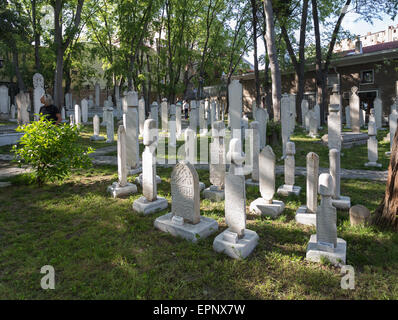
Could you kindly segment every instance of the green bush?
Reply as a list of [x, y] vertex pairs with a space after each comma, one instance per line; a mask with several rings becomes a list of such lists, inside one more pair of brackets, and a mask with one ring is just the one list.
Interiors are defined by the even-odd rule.
[[33, 169], [36, 181], [40, 186], [47, 181], [53, 182], [58, 180], [61, 181], [67, 177], [73, 168], [87, 168], [91, 166], [91, 159], [87, 156], [95, 150], [90, 147], [86, 149], [78, 143], [79, 135], [79, 127], [60, 123], [57, 127], [44, 117], [41, 117], [39, 121], [35, 121], [29, 124], [23, 126], [19, 126], [16, 131], [25, 133], [20, 140], [19, 145], [14, 145], [12, 150], [15, 154], [16, 161], [19, 165], [26, 164], [30, 165]]

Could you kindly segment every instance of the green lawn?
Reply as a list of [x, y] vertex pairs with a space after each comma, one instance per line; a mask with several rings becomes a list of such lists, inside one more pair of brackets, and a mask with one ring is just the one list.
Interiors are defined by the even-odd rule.
[[[40, 189], [33, 185], [27, 185], [27, 176], [20, 176], [12, 179], [14, 186], [1, 190], [0, 199], [0, 298], [5, 299], [387, 299], [398, 299], [398, 234], [390, 232], [382, 232], [369, 227], [350, 227], [347, 214], [339, 211], [338, 236], [348, 241], [347, 264], [354, 266], [356, 273], [356, 287], [354, 291], [341, 290], [339, 269], [326, 264], [311, 263], [304, 260], [307, 243], [311, 234], [315, 232], [314, 228], [296, 225], [294, 221], [294, 212], [299, 205], [305, 202], [305, 188], [299, 197], [284, 198], [287, 208], [277, 221], [248, 215], [247, 227], [257, 232], [260, 237], [259, 244], [249, 258], [243, 261], [237, 261], [213, 251], [212, 244], [215, 235], [194, 244], [159, 231], [153, 227], [154, 219], [170, 210], [170, 179], [171, 169], [157, 169], [163, 181], [159, 186], [159, 194], [169, 199], [169, 209], [149, 216], [140, 215], [132, 210], [132, 202], [141, 195], [141, 190], [135, 195], [125, 199], [112, 199], [106, 193], [107, 186], [117, 179], [116, 167], [103, 166], [76, 172], [62, 184], [50, 184]], [[342, 194], [350, 196], [353, 204], [362, 204], [373, 210], [377, 207], [385, 187], [383, 183], [360, 181], [342, 180]], [[226, 228], [224, 218], [223, 203], [214, 204], [206, 200], [201, 200], [201, 214], [218, 220], [220, 227], [219, 233]], [[56, 290], [41, 290], [40, 285], [40, 268], [46, 264], [53, 265], [56, 273]], [[249, 187], [247, 193], [247, 205], [259, 196], [257, 188]], [[198, 171], [201, 181], [209, 184], [208, 171]], [[297, 183], [304, 188], [305, 177], [297, 177]], [[276, 186], [282, 184], [283, 176], [278, 176]]]

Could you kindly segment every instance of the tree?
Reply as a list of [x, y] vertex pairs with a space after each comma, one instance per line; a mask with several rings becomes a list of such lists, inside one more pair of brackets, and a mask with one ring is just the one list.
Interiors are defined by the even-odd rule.
[[377, 226], [384, 228], [391, 228], [398, 232], [398, 194], [397, 190], [398, 186], [398, 130], [397, 130], [393, 139], [393, 143], [391, 153], [391, 157], [389, 166], [388, 171], [388, 175], [385, 194], [383, 199], [380, 205], [376, 210], [372, 216], [371, 223]]
[[279, 122], [281, 117], [280, 115], [281, 99], [281, 74], [278, 59], [276, 45], [275, 40], [274, 17], [272, 4], [272, 0], [264, 0], [264, 9], [266, 20], [266, 34], [267, 50], [270, 63], [272, 83], [272, 100], [274, 120]]

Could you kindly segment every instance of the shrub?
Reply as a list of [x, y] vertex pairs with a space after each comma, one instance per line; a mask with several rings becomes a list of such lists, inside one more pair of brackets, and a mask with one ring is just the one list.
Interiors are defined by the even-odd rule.
[[25, 133], [20, 140], [19, 145], [14, 145], [12, 150], [15, 154], [16, 162], [21, 166], [26, 163], [32, 167], [36, 181], [40, 186], [47, 181], [51, 182], [64, 180], [70, 173], [72, 168], [86, 168], [91, 166], [91, 159], [87, 156], [95, 150], [90, 147], [86, 149], [78, 143], [79, 135], [79, 127], [60, 123], [57, 127], [44, 117], [41, 117], [39, 121], [35, 121], [29, 124], [23, 126], [19, 126], [16, 131]]

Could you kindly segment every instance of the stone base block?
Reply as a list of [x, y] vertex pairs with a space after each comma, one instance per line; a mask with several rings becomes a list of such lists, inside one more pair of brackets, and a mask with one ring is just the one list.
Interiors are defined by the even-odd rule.
[[251, 179], [247, 179], [245, 183], [246, 185], [251, 186], [259, 186], [259, 182], [258, 181], [254, 181]]
[[[350, 148], [357, 145], [367, 144], [368, 138], [368, 134], [364, 133], [345, 132], [341, 132], [341, 147], [344, 148]], [[321, 137], [322, 141], [325, 145], [328, 145], [328, 136], [327, 134]]]
[[200, 222], [194, 225], [189, 223], [182, 222], [182, 224], [179, 223], [179, 219], [173, 219], [173, 213], [169, 213], [159, 217], [155, 220], [154, 224], [155, 228], [168, 233], [176, 237], [181, 237], [187, 240], [191, 241], [195, 243], [200, 239], [207, 237], [218, 230], [218, 223], [213, 219], [201, 216]]
[[130, 175], [134, 175], [137, 174], [142, 173], [142, 167], [138, 167], [134, 169], [129, 169], [128, 172], [129, 177]]
[[349, 210], [351, 206], [351, 204], [350, 197], [342, 196], [341, 195], [339, 199], [332, 199], [332, 205], [338, 209], [345, 210]]
[[297, 211], [296, 212], [295, 219], [296, 223], [306, 225], [312, 226], [316, 226], [316, 213], [308, 212], [308, 209], [306, 205], [299, 207]]
[[90, 140], [93, 141], [101, 141], [105, 140], [105, 137], [101, 136], [96, 136], [94, 135], [90, 137]]
[[369, 163], [365, 163], [365, 167], [376, 167], [381, 168], [382, 166], [382, 164], [375, 162], [367, 162]]
[[115, 198], [121, 197], [133, 194], [137, 192], [137, 188], [136, 185], [129, 183], [128, 182], [126, 186], [121, 187], [118, 182], [114, 182], [111, 186], [108, 187], [107, 191]]
[[279, 216], [283, 211], [285, 207], [285, 205], [282, 201], [276, 200], [272, 200], [272, 203], [268, 203], [262, 198], [258, 198], [250, 204], [250, 206], [249, 210], [253, 213], [259, 215], [269, 216], [274, 218]]
[[238, 240], [238, 235], [235, 233], [230, 231], [230, 229], [227, 229], [215, 238], [213, 244], [213, 249], [217, 252], [224, 253], [232, 258], [237, 259], [244, 259], [251, 254], [251, 253], [258, 244], [259, 237], [256, 232], [246, 229], [244, 231], [244, 237]]
[[297, 186], [283, 185], [279, 187], [277, 191], [277, 194], [283, 195], [285, 196], [294, 195], [298, 196], [300, 194], [301, 188], [302, 187]]
[[[139, 185], [142, 185], [142, 173], [137, 177], [135, 178], [134, 182]], [[156, 176], [156, 183], [159, 184], [163, 181], [161, 179], [157, 174]]]
[[215, 202], [219, 202], [224, 200], [225, 198], [225, 194], [224, 190], [220, 190], [220, 189], [214, 186], [209, 186], [211, 187], [207, 188], [203, 191], [203, 195], [205, 199], [208, 199]]
[[157, 197], [157, 200], [153, 201], [149, 201], [143, 196], [138, 199], [138, 200], [134, 201], [133, 205], [133, 209], [137, 212], [142, 213], [145, 215], [153, 213], [164, 210], [168, 207], [168, 200], [162, 197]]
[[307, 247], [306, 260], [316, 262], [320, 262], [322, 256], [329, 260], [332, 264], [337, 265], [340, 263], [345, 265], [346, 261], [346, 245], [347, 247], [346, 241], [340, 238], [337, 238], [337, 247], [329, 251], [321, 250], [319, 244], [318, 246], [316, 234], [312, 234]]

